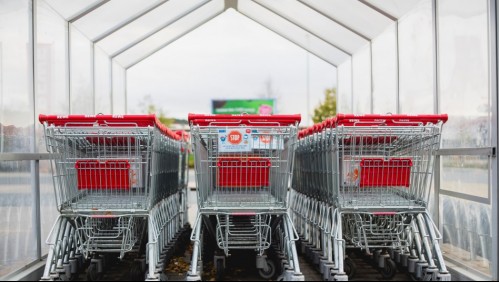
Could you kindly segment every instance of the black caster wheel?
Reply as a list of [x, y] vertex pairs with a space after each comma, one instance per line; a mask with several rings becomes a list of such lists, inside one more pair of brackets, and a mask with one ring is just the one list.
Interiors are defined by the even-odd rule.
[[261, 278], [268, 280], [274, 277], [274, 276], [276, 272], [276, 268], [275, 263], [271, 260], [267, 259], [267, 271], [266, 271], [263, 269], [259, 269], [258, 272]]
[[217, 281], [221, 281], [223, 279], [224, 275], [224, 270], [225, 272], [224, 265], [224, 261], [220, 259], [218, 260], [216, 260], [216, 279]]
[[381, 269], [381, 273], [384, 279], [391, 279], [395, 276], [397, 267], [394, 261], [390, 259], [386, 259], [384, 268]]
[[346, 258], [344, 261], [344, 271], [348, 277], [349, 280], [352, 280], [355, 276], [356, 275], [357, 267], [354, 261], [350, 258]]
[[86, 276], [88, 281], [96, 281], [100, 279], [102, 274], [98, 273], [97, 264], [95, 263], [91, 263], [88, 267], [86, 272]]

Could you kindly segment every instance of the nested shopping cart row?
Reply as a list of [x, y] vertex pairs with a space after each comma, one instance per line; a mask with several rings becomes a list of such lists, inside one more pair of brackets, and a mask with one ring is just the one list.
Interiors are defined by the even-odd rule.
[[85, 116], [81, 115], [59, 116], [50, 116], [40, 115], [40, 122], [44, 124], [47, 150], [55, 156], [51, 163], [59, 218], [54, 226], [47, 242], [51, 246], [43, 279], [69, 278], [79, 271], [85, 260], [90, 260], [90, 265], [87, 270], [87, 278], [94, 280], [98, 279], [109, 256], [123, 259], [127, 253], [136, 253], [136, 262], [132, 268], [132, 274], [136, 276], [146, 271], [148, 279], [159, 280], [165, 258], [165, 254], [186, 223], [186, 212], [187, 158], [188, 149], [184, 133], [175, 133], [160, 123], [154, 115], [129, 115], [121, 116], [99, 115]]
[[[194, 249], [188, 280], [201, 280], [203, 256], [205, 262], [212, 260], [213, 255], [218, 278], [222, 278], [225, 265], [225, 259], [231, 250], [243, 249], [256, 250], [256, 266], [262, 278], [271, 279], [280, 267], [281, 278], [288, 280], [304, 280], [300, 270], [294, 242], [299, 238], [287, 213], [288, 203], [288, 190], [294, 158], [294, 152], [300, 115], [203, 115], [189, 114], [194, 152], [199, 213], [193, 231], [192, 238]], [[278, 266], [267, 254], [270, 247], [280, 254]], [[211, 245], [217, 246], [214, 251]]]
[[296, 150], [291, 208], [295, 225], [302, 238], [302, 251], [320, 267], [325, 279], [345, 280], [356, 271], [353, 261], [345, 255], [358, 248], [373, 256], [385, 278], [393, 277], [396, 270], [395, 262], [407, 268], [417, 280], [430, 278], [442, 280], [450, 279], [439, 245], [440, 234], [427, 210], [433, 173], [435, 152], [439, 149], [442, 124], [447, 121], [447, 115], [350, 115], [340, 114], [300, 132]]

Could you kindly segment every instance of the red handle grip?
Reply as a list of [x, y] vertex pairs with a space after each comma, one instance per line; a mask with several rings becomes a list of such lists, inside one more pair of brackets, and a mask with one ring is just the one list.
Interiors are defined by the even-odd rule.
[[448, 119], [448, 114], [428, 115], [403, 115], [399, 114], [395, 115], [386, 115], [368, 114], [364, 115], [344, 114], [338, 114], [333, 122], [334, 126], [344, 125], [345, 126], [373, 126], [377, 125], [396, 126], [417, 126], [421, 124], [425, 125], [430, 123], [435, 124], [441, 122], [445, 123]]
[[213, 125], [211, 124], [222, 126], [228, 126], [236, 124], [250, 125], [269, 126], [271, 125], [265, 123], [277, 123], [281, 126], [286, 126], [293, 125], [301, 121], [301, 115], [298, 114], [294, 115], [218, 115], [198, 114], [194, 114], [190, 113], [188, 116], [189, 123], [194, 125], [205, 126]]
[[39, 120], [42, 124], [46, 122], [50, 125], [61, 127], [67, 126], [76, 127], [80, 126], [83, 127], [98, 125], [103, 125], [109, 127], [140, 127], [155, 126], [166, 136], [178, 141], [182, 138], [160, 122], [154, 114], [142, 115], [47, 115], [39, 114]]

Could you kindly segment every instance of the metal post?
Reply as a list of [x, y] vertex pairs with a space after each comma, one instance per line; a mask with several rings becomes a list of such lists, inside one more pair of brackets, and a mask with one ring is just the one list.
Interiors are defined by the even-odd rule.
[[[438, 23], [437, 4], [436, 0], [432, 0], [432, 19], [433, 57], [433, 79], [434, 113], [439, 113], [439, 93], [438, 58]], [[434, 209], [432, 214], [436, 225], [442, 233], [442, 228], [443, 228], [440, 224], [440, 196], [440, 188], [441, 166], [440, 157], [438, 154], [435, 159], [434, 192]]]
[[374, 86], [373, 77], [374, 79], [373, 72], [373, 58], [372, 39], [369, 43], [370, 55], [370, 96], [370, 112], [373, 113], [374, 113]]
[[[497, 149], [499, 136], [498, 129], [499, 122], [498, 111], [499, 106], [498, 103], [499, 98], [498, 89], [498, 76], [499, 72], [498, 69], [499, 45], [497, 41], [499, 37], [498, 33], [499, 29], [498, 26], [499, 22], [497, 18], [499, 14], [499, 7], [496, 2], [496, 0], [488, 0], [489, 20], [489, 36], [490, 76], [490, 90], [492, 114], [491, 139], [491, 146]], [[491, 157], [491, 182], [492, 226], [492, 241], [493, 246], [492, 251], [492, 265], [491, 263], [492, 280], [497, 280], [499, 277], [499, 245], [498, 241], [499, 231], [498, 221], [499, 203], [499, 194], [497, 190], [498, 184], [499, 165], [497, 155]]]
[[399, 39], [399, 20], [395, 21], [395, 26], [396, 46], [396, 113], [400, 113], [400, 62], [400, 55], [399, 46], [400, 48]]
[[71, 79], [71, 34], [72, 24], [68, 22], [67, 23], [67, 45], [66, 49], [67, 63], [67, 83], [68, 99], [69, 103], [68, 107], [68, 113], [71, 114], [72, 112], [72, 98], [71, 91], [72, 93], [71, 84], [72, 84]]
[[109, 59], [110, 67], [109, 71], [110, 93], [110, 99], [111, 105], [110, 109], [112, 114], [114, 114], [114, 89], [113, 72], [113, 59]]
[[[32, 195], [32, 214], [33, 230], [35, 238], [36, 250], [36, 259], [41, 261], [41, 225], [40, 212], [39, 165], [39, 160], [31, 161], [31, 175], [32, 181], [31, 185]], [[32, 70], [31, 74], [33, 111], [33, 121], [35, 123], [36, 103], [36, 92], [37, 70], [37, 10], [38, 0], [31, 0], [31, 52], [32, 59], [31, 66]], [[37, 153], [36, 138], [36, 127], [33, 122], [32, 130], [32, 136], [31, 149], [32, 153]]]
[[127, 88], [127, 75], [128, 71], [127, 69], [123, 69], [123, 81], [124, 97], [125, 109], [124, 113], [127, 114], [128, 112], [128, 102], [127, 95], [128, 97]]
[[97, 114], [96, 111], [96, 105], [97, 101], [96, 96], [96, 55], [95, 57], [96, 44], [94, 43], [92, 43], [92, 59], [91, 61], [92, 65], [91, 69], [92, 69], [92, 89], [93, 109], [93, 114]]

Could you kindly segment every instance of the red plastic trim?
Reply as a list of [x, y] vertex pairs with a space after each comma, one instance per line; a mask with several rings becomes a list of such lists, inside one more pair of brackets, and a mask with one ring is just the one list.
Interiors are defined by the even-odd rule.
[[[188, 116], [188, 122], [194, 125], [205, 126], [213, 125], [216, 126], [245, 125], [252, 126], [256, 125], [261, 126], [274, 126], [276, 122], [281, 126], [285, 126], [294, 125], [301, 121], [301, 115], [298, 114], [294, 115], [220, 115], [198, 114], [194, 114], [190, 113]], [[272, 125], [267, 123], [274, 123]]]

